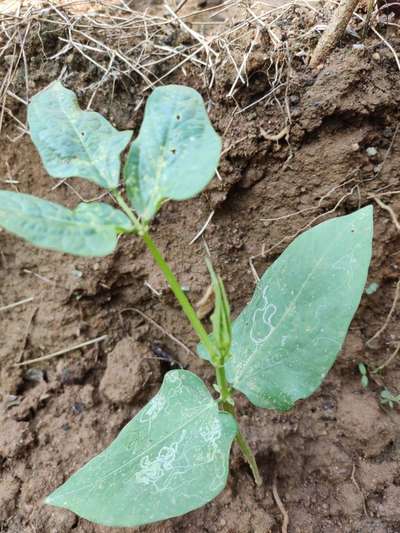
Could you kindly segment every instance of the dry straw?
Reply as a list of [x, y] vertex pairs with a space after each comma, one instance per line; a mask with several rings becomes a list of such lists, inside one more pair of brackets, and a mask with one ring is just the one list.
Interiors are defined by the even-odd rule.
[[244, 108], [237, 107], [236, 112], [242, 112], [260, 104], [267, 106], [279, 100], [283, 109], [290, 75], [291, 53], [302, 51], [308, 59], [311, 39], [308, 27], [302, 32], [296, 28], [295, 51], [281, 36], [281, 26], [290, 27], [298, 17], [299, 10], [316, 16], [315, 8], [305, 2], [298, 3], [273, 0], [272, 4], [262, 1], [248, 2], [228, 0], [219, 5], [202, 9], [189, 9], [193, 2], [181, 3], [174, 8], [167, 3], [155, 13], [132, 9], [136, 2], [127, 3], [122, 0], [103, 2], [20, 2], [7, 2], [0, 17], [0, 60], [6, 67], [0, 86], [0, 133], [6, 116], [15, 121], [19, 135], [14, 141], [27, 132], [26, 127], [13, 109], [18, 104], [26, 104], [34, 91], [31, 78], [33, 68], [37, 71], [37, 63], [31, 64], [35, 54], [45, 62], [58, 62], [61, 70], [58, 76], [66, 82], [71, 74], [70, 58], [79, 56], [81, 63], [93, 72], [91, 83], [79, 89], [90, 95], [88, 107], [92, 105], [98, 91], [106, 84], [112, 99], [116, 80], [139, 89], [144, 98], [146, 91], [171, 79], [173, 74], [186, 75], [190, 70], [210, 91], [216, 84], [224, 82], [228, 72], [232, 79], [225, 93], [234, 100], [238, 91], [251, 83], [248, 74], [255, 54], [263, 53], [263, 62], [268, 68], [265, 94]]

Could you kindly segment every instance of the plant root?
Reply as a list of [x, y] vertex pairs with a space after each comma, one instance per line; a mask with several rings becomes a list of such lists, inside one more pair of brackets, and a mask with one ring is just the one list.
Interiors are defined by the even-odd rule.
[[277, 476], [275, 476], [274, 479], [272, 487], [272, 491], [274, 499], [282, 515], [283, 520], [281, 529], [281, 533], [288, 533], [289, 517], [287, 512], [279, 495], [277, 488]]

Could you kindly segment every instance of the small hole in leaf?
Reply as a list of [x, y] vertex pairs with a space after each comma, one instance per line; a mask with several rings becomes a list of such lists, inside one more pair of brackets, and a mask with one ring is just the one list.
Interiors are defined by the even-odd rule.
[[176, 117], [177, 120], [179, 121], [181, 118], [182, 117], [178, 114]]
[[172, 150], [171, 148], [171, 152], [174, 156], [176, 154], [176, 150], [174, 147]]
[[85, 136], [85, 132], [83, 130], [81, 133], [82, 138], [83, 137]]

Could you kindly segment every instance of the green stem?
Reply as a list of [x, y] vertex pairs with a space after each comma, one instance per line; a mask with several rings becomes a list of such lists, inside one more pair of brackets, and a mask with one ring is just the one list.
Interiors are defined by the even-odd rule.
[[123, 197], [117, 189], [112, 191], [112, 195], [117, 203], [133, 224], [134, 227], [138, 234], [141, 235], [143, 234], [144, 228], [138, 219], [125, 201]]
[[[173, 273], [148, 233], [144, 233], [142, 237], [144, 241], [155, 261], [162, 271], [172, 291], [181, 305], [182, 309], [192, 325], [198, 336], [210, 355], [212, 359], [219, 357], [206, 331], [197, 316], [194, 310], [175, 277]], [[231, 389], [226, 378], [225, 367], [213, 365], [216, 372], [216, 376], [220, 394], [220, 401], [224, 410], [232, 414], [236, 420], [236, 415], [231, 395]], [[243, 434], [238, 430], [236, 440], [242, 452], [250, 467], [257, 485], [262, 485], [262, 480], [256, 462], [254, 455]]]
[[239, 429], [236, 437], [236, 441], [249, 465], [253, 475], [255, 482], [257, 486], [261, 486], [263, 482], [257, 465], [255, 457], [247, 441]]
[[216, 359], [218, 355], [214, 346], [209, 337], [209, 336], [189, 301], [172, 271], [148, 233], [147, 232], [142, 235], [142, 237], [154, 260], [161, 270], [171, 289], [181, 306], [184, 313], [190, 322], [193, 328], [212, 359]]
[[220, 392], [220, 400], [223, 410], [231, 414], [237, 422], [238, 426], [238, 431], [236, 435], [236, 441], [240, 448], [243, 455], [248, 463], [253, 475], [255, 482], [258, 486], [262, 486], [262, 480], [256, 461], [255, 457], [246, 439], [240, 430], [233, 402], [231, 396], [231, 390], [226, 378], [224, 367], [217, 367], [216, 370], [217, 381]]
[[226, 378], [225, 370], [224, 366], [215, 367], [217, 383], [220, 395], [220, 402], [224, 403], [227, 402], [232, 401], [231, 393], [231, 389]]
[[137, 232], [142, 238], [157, 264], [163, 273], [171, 289], [181, 306], [183, 311], [212, 359], [217, 359], [218, 355], [214, 346], [210, 339], [208, 334], [205, 329], [172, 271], [148, 233], [146, 228], [139, 220], [132, 211], [118, 190], [114, 190], [112, 193], [117, 203], [132, 222]]
[[[220, 357], [209, 336], [168, 264], [149, 235], [146, 227], [138, 219], [127, 204], [119, 192], [116, 189], [112, 194], [118, 204], [131, 221], [138, 235], [142, 237], [154, 260], [161, 270], [171, 289], [181, 306], [184, 313], [190, 322], [197, 335], [209, 354], [216, 372], [216, 377], [220, 395], [220, 403], [223, 410], [229, 413], [236, 419], [236, 415], [233, 400], [231, 394], [231, 388], [226, 378], [225, 369], [224, 365], [216, 365], [214, 361], [218, 361]], [[239, 428], [235, 439], [250, 467], [257, 485], [261, 485], [262, 481], [253, 452]]]

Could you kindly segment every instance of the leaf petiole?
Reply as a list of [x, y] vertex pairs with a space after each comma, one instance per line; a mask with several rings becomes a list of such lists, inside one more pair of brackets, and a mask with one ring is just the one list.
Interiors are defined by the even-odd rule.
[[[222, 408], [225, 411], [229, 413], [236, 419], [238, 426], [238, 430], [235, 439], [240, 449], [250, 468], [257, 486], [262, 486], [262, 478], [259, 471], [255, 457], [246, 439], [240, 430], [233, 401], [229, 391], [229, 397], [224, 401], [221, 400]], [[218, 383], [227, 383], [225, 375], [225, 371], [224, 367], [216, 368]], [[224, 388], [221, 384], [222, 389]]]
[[121, 194], [117, 188], [110, 192], [112, 196], [121, 209], [129, 219], [132, 223], [137, 234], [141, 236], [143, 232], [147, 230], [144, 226], [135, 215], [126, 202]]

